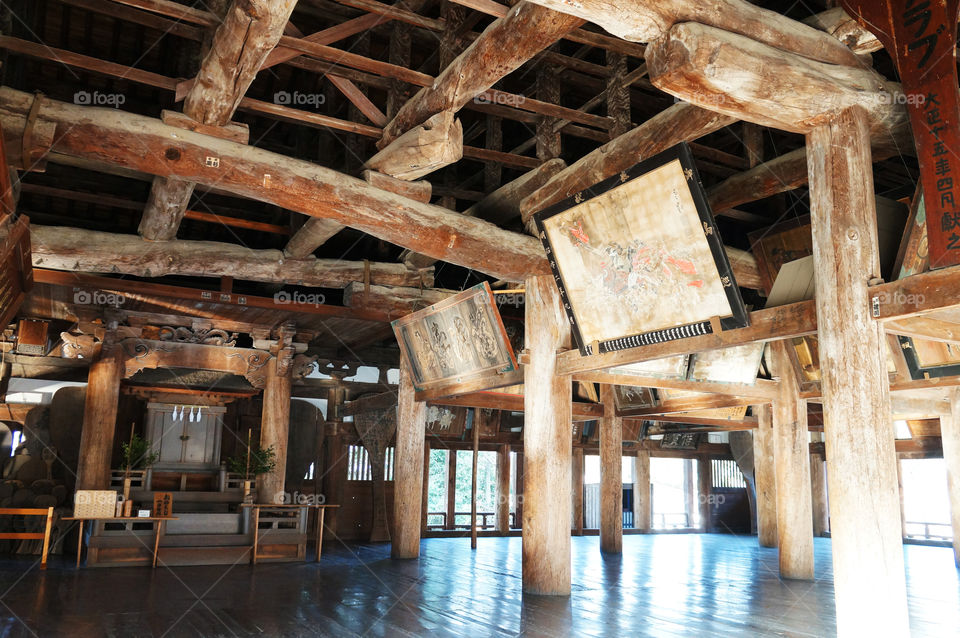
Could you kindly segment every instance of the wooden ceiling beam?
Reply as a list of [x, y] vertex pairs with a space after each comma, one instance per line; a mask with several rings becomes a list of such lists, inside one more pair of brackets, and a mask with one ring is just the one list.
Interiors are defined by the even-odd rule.
[[[139, 211], [143, 209], [143, 203], [100, 193], [92, 193], [65, 189], [38, 184], [26, 183], [21, 183], [20, 187], [22, 192], [89, 203], [95, 205]], [[291, 231], [287, 227], [279, 225], [198, 211], [187, 210], [183, 218], [204, 222], [280, 235], [289, 235]]]
[[[85, 107], [44, 99], [36, 117], [57, 124], [57, 136], [51, 152], [82, 157], [161, 176], [185, 179], [306, 214], [334, 220], [384, 240], [448, 262], [468, 267], [501, 279], [518, 281], [533, 273], [549, 272], [541, 244], [536, 239], [505, 231], [492, 224], [389, 193], [359, 180], [313, 163], [168, 126], [158, 120], [116, 110]], [[0, 90], [0, 122], [8, 139], [20, 139], [35, 97], [3, 86]]]
[[[897, 99], [901, 87], [868, 68], [817, 62], [737, 34], [696, 23], [675, 24], [670, 31], [647, 48], [647, 62], [651, 82], [666, 93], [711, 110], [754, 123], [796, 133], [807, 133], [816, 127], [829, 121], [846, 108], [857, 106], [865, 109], [873, 135], [887, 137], [907, 123], [906, 105]], [[815, 33], [826, 37], [852, 56], [849, 50], [833, 38], [811, 29]]]
[[606, 370], [599, 370], [573, 374], [572, 381], [599, 383], [628, 386], [668, 389], [676, 390], [733, 395], [741, 397], [751, 397], [761, 402], [768, 402], [776, 396], [778, 383], [774, 381], [758, 379], [754, 385], [689, 380], [639, 376], [625, 373], [618, 373]]
[[[622, 39], [578, 28], [564, 35], [563, 39], [643, 59], [645, 52], [645, 47], [639, 44], [626, 41]], [[498, 18], [505, 17], [511, 7], [492, 0], [451, 0], [455, 3]]]
[[[230, 120], [256, 74], [279, 39], [296, 4], [296, 0], [243, 0], [243, 2], [233, 2], [215, 32], [208, 52], [202, 63], [193, 86], [184, 99], [183, 113], [192, 120], [208, 126], [226, 126]], [[193, 182], [159, 175], [153, 182], [139, 228], [140, 236], [151, 241], [162, 241], [174, 239], [195, 188]]]
[[735, 122], [735, 118], [697, 107], [687, 103], [678, 103], [640, 125], [589, 153], [554, 176], [542, 187], [524, 199], [520, 206], [524, 222], [530, 231], [532, 215], [605, 179], [628, 169], [640, 161], [684, 141], [691, 141], [712, 133]]
[[[696, 0], [644, 0], [633, 2], [611, 2], [607, 0], [530, 0], [556, 11], [569, 13], [601, 26], [609, 32], [628, 41], [651, 42], [663, 37], [676, 23], [698, 23], [750, 38], [758, 42], [814, 60], [835, 65], [859, 66], [859, 59], [836, 38], [776, 12], [758, 7], [745, 0], [717, 0], [707, 3]], [[650, 58], [650, 46], [645, 53]]]
[[[476, 96], [490, 89], [495, 83], [574, 28], [584, 24], [582, 20], [539, 7], [524, 1], [512, 8], [506, 16], [494, 22], [429, 85], [422, 89], [401, 108], [393, 119], [385, 128], [378, 146], [383, 149], [404, 133], [440, 112], [450, 110], [455, 112]], [[570, 121], [582, 121], [582, 113], [566, 108]], [[522, 108], [532, 109], [523, 100], [517, 103]], [[511, 46], [503, 46], [507, 42], [512, 42]]]
[[[35, 283], [57, 286], [94, 289], [109, 293], [122, 293], [125, 298], [169, 307], [170, 301], [191, 304], [216, 304], [233, 308], [250, 307], [282, 312], [289, 315], [302, 314], [384, 322], [395, 318], [380, 310], [367, 308], [350, 308], [330, 305], [294, 302], [278, 305], [276, 299], [243, 294], [221, 293], [209, 290], [149, 282], [111, 278], [79, 272], [71, 272], [34, 268]], [[218, 320], [222, 318], [214, 312], [197, 316], [203, 319]]]
[[407, 286], [432, 285], [432, 270], [417, 271], [396, 263], [354, 262], [336, 259], [319, 259], [312, 257], [297, 259], [285, 257], [280, 250], [255, 250], [238, 245], [205, 241], [144, 242], [136, 236], [92, 231], [75, 228], [31, 225], [33, 265], [57, 270], [101, 273], [118, 273], [143, 277], [159, 277], [169, 275], [208, 277], [231, 276], [235, 279], [277, 284], [288, 284], [330, 288], [342, 288], [368, 277], [371, 282], [383, 285]]

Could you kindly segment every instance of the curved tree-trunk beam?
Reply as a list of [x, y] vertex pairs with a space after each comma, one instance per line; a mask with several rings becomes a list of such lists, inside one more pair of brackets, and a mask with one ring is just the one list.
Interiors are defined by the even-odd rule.
[[278, 42], [296, 4], [296, 0], [234, 0], [213, 37], [211, 46], [201, 65], [194, 84], [184, 100], [184, 113], [203, 124], [224, 126], [228, 123], [243, 96], [262, 65]]
[[[238, 245], [206, 241], [145, 242], [136, 236], [84, 230], [76, 228], [54, 227], [31, 225], [33, 265], [37, 267], [60, 270], [99, 273], [117, 273], [145, 277], [172, 275], [207, 277], [231, 276], [235, 279], [278, 284], [289, 284], [333, 288], [345, 288], [353, 282], [364, 281], [367, 270], [366, 263], [309, 257], [299, 259], [287, 258], [280, 250], [254, 250]], [[404, 286], [432, 286], [433, 270], [416, 271], [396, 263], [368, 263], [370, 281], [381, 285]]]
[[689, 22], [713, 26], [815, 60], [838, 65], [857, 65], [858, 61], [855, 55], [834, 37], [775, 12], [755, 6], [744, 0], [713, 0], [709, 2], [694, 0], [665, 0], [624, 2], [620, 0], [529, 0], [554, 10], [574, 15], [599, 25], [611, 33], [630, 41], [650, 42], [665, 35], [674, 24]]
[[[192, 86], [185, 98], [183, 112], [189, 118], [204, 125], [217, 126], [227, 125], [259, 69], [277, 43], [296, 4], [296, 0], [234, 0], [214, 34], [211, 45]], [[195, 185], [188, 180], [168, 179], [156, 179], [152, 186], [139, 231], [145, 240], [162, 241], [175, 238], [181, 221], [188, 206]]]
[[495, 21], [428, 86], [422, 89], [400, 109], [395, 117], [385, 128], [378, 147], [384, 148], [405, 132], [422, 123], [435, 114], [447, 110], [456, 111], [474, 97], [490, 88], [499, 80], [545, 49], [573, 29], [582, 25], [584, 21], [564, 13], [558, 13], [529, 2], [521, 2], [508, 11], [506, 16]]
[[676, 24], [666, 35], [650, 44], [647, 49], [647, 63], [652, 83], [665, 92], [702, 107], [758, 124], [798, 133], [806, 133], [829, 122], [848, 107], [859, 106], [865, 110], [874, 134], [893, 131], [907, 120], [906, 107], [897, 98], [901, 88], [870, 69], [840, 66], [818, 62], [785, 52], [743, 36], [700, 24]]
[[312, 255], [314, 251], [343, 229], [343, 225], [333, 220], [317, 218], [310, 218], [299, 228], [289, 240], [283, 251], [284, 255], [290, 258], [304, 258]]
[[[148, 174], [185, 178], [238, 196], [269, 203], [311, 216], [331, 219], [405, 248], [510, 281], [521, 281], [530, 273], [545, 274], [550, 270], [541, 245], [535, 238], [507, 231], [490, 223], [389, 193], [358, 179], [306, 161], [169, 126], [155, 119], [110, 109], [79, 106], [45, 99], [37, 117], [57, 124], [51, 152], [117, 165]], [[20, 139], [34, 96], [4, 87], [0, 88], [0, 124], [8, 139]], [[220, 166], [208, 166], [208, 157], [217, 157]]]
[[620, 136], [588, 154], [553, 177], [542, 187], [524, 199], [520, 206], [521, 215], [528, 230], [532, 230], [532, 215], [603, 180], [631, 167], [642, 160], [684, 141], [690, 141], [716, 131], [735, 122], [735, 118], [697, 107], [687, 103], [678, 103], [655, 116], [643, 124]]

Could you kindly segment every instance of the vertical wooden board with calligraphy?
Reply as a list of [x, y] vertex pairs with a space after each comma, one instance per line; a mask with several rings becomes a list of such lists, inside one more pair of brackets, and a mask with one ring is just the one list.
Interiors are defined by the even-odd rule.
[[882, 43], [897, 65], [901, 79], [917, 150], [925, 199], [930, 268], [936, 269], [960, 264], [960, 161], [955, 154], [960, 145], [960, 101], [956, 56], [958, 11], [960, 0], [841, 0], [841, 5]]
[[152, 516], [157, 517], [168, 517], [172, 516], [172, 504], [173, 496], [172, 492], [154, 492]]

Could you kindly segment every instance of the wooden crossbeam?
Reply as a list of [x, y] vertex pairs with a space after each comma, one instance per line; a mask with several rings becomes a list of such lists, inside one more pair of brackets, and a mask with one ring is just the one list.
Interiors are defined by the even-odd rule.
[[[477, 95], [485, 92], [497, 81], [540, 52], [570, 30], [581, 25], [581, 20], [538, 7], [527, 2], [521, 2], [489, 27], [430, 84], [426, 86], [405, 104], [385, 128], [378, 146], [383, 149], [408, 130], [424, 122], [431, 116], [444, 111], [457, 111]], [[583, 113], [567, 108], [570, 121], [582, 121]], [[518, 107], [531, 109], [526, 100], [519, 100]], [[510, 46], [502, 45], [507, 39], [514, 44]]]
[[598, 370], [572, 374], [573, 381], [588, 382], [617, 385], [656, 388], [733, 395], [740, 397], [751, 397], [760, 401], [765, 402], [773, 399], [777, 392], [777, 382], [760, 379], [753, 385], [675, 379], [646, 376], [638, 376], [606, 370]]
[[555, 10], [572, 14], [599, 25], [611, 33], [627, 40], [638, 42], [652, 42], [663, 36], [673, 25], [681, 23], [699, 23], [744, 36], [782, 50], [829, 64], [855, 66], [859, 64], [855, 55], [837, 39], [776, 12], [758, 7], [744, 0], [718, 0], [708, 3], [691, 0], [612, 2], [608, 0], [530, 0], [536, 3]]
[[432, 285], [432, 274], [429, 270], [415, 271], [401, 264], [361, 262], [309, 257], [299, 259], [285, 258], [279, 250], [257, 250], [238, 245], [207, 241], [145, 242], [136, 236], [92, 231], [76, 228], [31, 225], [34, 266], [58, 270], [103, 273], [118, 273], [147, 277], [174, 275], [209, 277], [231, 276], [235, 279], [279, 284], [283, 283], [330, 288], [341, 288], [366, 279], [379, 284], [402, 286]]
[[[382, 239], [433, 257], [485, 272], [497, 278], [518, 281], [532, 272], [545, 272], [549, 269], [541, 246], [536, 239], [505, 231], [487, 222], [463, 216], [440, 207], [424, 204], [378, 189], [365, 182], [309, 162], [164, 125], [155, 119], [115, 110], [95, 109], [44, 99], [37, 116], [47, 121], [64, 124], [51, 149], [55, 153], [73, 156], [156, 175], [184, 179], [316, 217], [329, 218]], [[7, 136], [20, 137], [33, 101], [33, 96], [4, 87], [0, 89], [0, 123]]]

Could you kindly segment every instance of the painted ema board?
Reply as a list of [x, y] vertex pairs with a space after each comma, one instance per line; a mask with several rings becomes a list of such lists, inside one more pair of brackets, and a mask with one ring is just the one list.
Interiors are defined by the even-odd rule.
[[681, 144], [538, 213], [535, 219], [580, 351], [584, 355], [607, 352], [714, 332], [711, 320], [717, 317], [723, 329], [747, 326], [749, 319], [687, 145]]
[[492, 379], [500, 374], [517, 370], [517, 363], [489, 285], [484, 282], [429, 307], [391, 322], [402, 353], [410, 364], [415, 388], [419, 391], [461, 383], [489, 375]]

